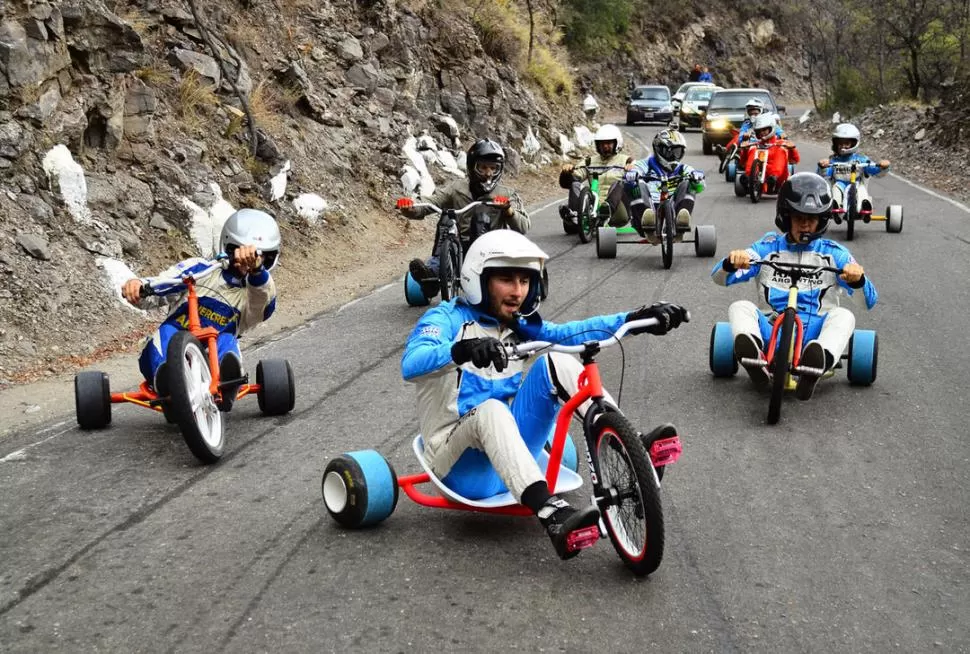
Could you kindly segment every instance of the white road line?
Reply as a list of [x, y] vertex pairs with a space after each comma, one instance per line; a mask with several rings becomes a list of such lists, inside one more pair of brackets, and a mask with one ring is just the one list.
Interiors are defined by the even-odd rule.
[[[73, 427], [68, 427], [46, 438], [26, 446], [5, 456], [0, 459], [0, 463], [23, 461], [26, 457], [26, 452], [30, 449], [48, 442], [73, 429]], [[46, 430], [51, 429], [59, 425], [54, 425]], [[66, 421], [57, 424], [62, 425], [66, 424]]]
[[934, 191], [890, 171], [888, 175], [913, 187], [920, 190], [929, 195], [949, 203], [950, 204], [965, 212], [970, 213], [970, 207], [967, 206], [956, 200]]

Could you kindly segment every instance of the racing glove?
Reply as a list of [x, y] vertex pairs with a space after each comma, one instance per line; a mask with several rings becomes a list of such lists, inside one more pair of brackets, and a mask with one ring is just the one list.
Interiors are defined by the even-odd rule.
[[683, 322], [689, 322], [690, 317], [688, 311], [679, 305], [663, 302], [658, 302], [649, 307], [645, 305], [627, 314], [625, 322], [649, 318], [656, 318], [659, 322], [651, 327], [631, 329], [632, 334], [648, 333], [656, 335], [663, 335], [676, 328]]
[[471, 361], [477, 368], [486, 368], [493, 364], [497, 372], [501, 372], [507, 367], [508, 361], [505, 349], [500, 340], [493, 337], [484, 337], [461, 340], [454, 343], [451, 349], [452, 360], [458, 365]]

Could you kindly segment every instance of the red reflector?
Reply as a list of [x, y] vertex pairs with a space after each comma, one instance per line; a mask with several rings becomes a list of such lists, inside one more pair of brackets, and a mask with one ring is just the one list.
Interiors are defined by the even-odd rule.
[[649, 454], [654, 467], [676, 463], [682, 453], [682, 446], [678, 436], [674, 436], [657, 440], [651, 445]]

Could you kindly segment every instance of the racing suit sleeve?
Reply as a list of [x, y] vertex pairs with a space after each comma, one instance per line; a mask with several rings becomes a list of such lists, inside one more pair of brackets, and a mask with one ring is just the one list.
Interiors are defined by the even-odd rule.
[[[728, 286], [745, 282], [757, 276], [760, 270], [760, 265], [755, 265], [746, 270], [737, 270], [728, 264], [726, 258], [718, 262], [714, 267], [711, 274], [713, 280], [717, 285]], [[764, 237], [747, 248], [746, 251], [752, 259], [761, 259], [774, 250], [770, 244], [779, 236], [774, 233], [769, 233]]]
[[446, 304], [434, 307], [426, 312], [417, 323], [408, 338], [402, 358], [401, 365], [402, 376], [405, 381], [411, 381], [421, 376], [431, 373], [448, 365], [454, 365], [451, 356], [451, 348], [461, 329], [461, 317], [453, 308]]
[[789, 158], [792, 163], [800, 163], [800, 155], [796, 147], [792, 143], [792, 147], [789, 148]]
[[[860, 284], [851, 285], [839, 277], [837, 277], [837, 284], [844, 289], [850, 297], [855, 297], [855, 292], [861, 291], [864, 302], [867, 309], [871, 310], [878, 301], [878, 294], [875, 287], [866, 275], [864, 274]], [[843, 247], [841, 247], [833, 253], [833, 258], [837, 267], [841, 268], [850, 263], [857, 263], [849, 251]]]
[[817, 174], [821, 176], [826, 179], [830, 179], [833, 174], [833, 168], [835, 168], [831, 165], [826, 167], [821, 166], [817, 166], [817, 171], [816, 169]]
[[246, 276], [247, 286], [246, 305], [241, 308], [240, 327], [240, 333], [270, 318], [275, 311], [276, 303], [276, 289], [274, 281], [268, 270], [264, 269]]
[[589, 340], [601, 340], [612, 336], [626, 320], [627, 312], [598, 316], [587, 319], [560, 324], [544, 321], [535, 339], [567, 345], [577, 345]]
[[888, 169], [883, 169], [877, 164], [879, 163], [867, 157], [864, 157], [859, 161], [864, 164], [863, 173], [866, 177], [874, 177], [883, 175]]

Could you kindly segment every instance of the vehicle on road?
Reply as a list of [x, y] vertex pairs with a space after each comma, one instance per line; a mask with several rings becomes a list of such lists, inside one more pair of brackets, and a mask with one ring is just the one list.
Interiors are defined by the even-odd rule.
[[688, 128], [701, 128], [704, 116], [713, 93], [722, 88], [715, 85], [697, 85], [689, 88], [677, 110], [678, 128], [682, 133]]
[[674, 113], [671, 104], [671, 95], [668, 87], [660, 85], [635, 86], [630, 95], [626, 110], [626, 125], [633, 125], [639, 122], [659, 123], [668, 124], [672, 121]]
[[886, 231], [890, 233], [898, 233], [902, 231], [903, 223], [903, 205], [888, 205], [884, 215], [872, 214], [872, 199], [869, 193], [862, 174], [863, 165], [858, 162], [833, 162], [830, 168], [832, 172], [830, 180], [834, 202], [832, 219], [837, 224], [846, 223], [846, 240], [853, 241], [855, 225], [859, 220], [866, 224], [872, 221], [883, 221], [886, 225]]
[[758, 88], [728, 88], [715, 91], [709, 101], [702, 125], [702, 150], [705, 155], [713, 154], [715, 145], [725, 145], [732, 140], [732, 128], [738, 129], [746, 118], [745, 105], [752, 98], [762, 99], [765, 104], [764, 111], [780, 116], [784, 115], [785, 107], [778, 105], [769, 90]]

